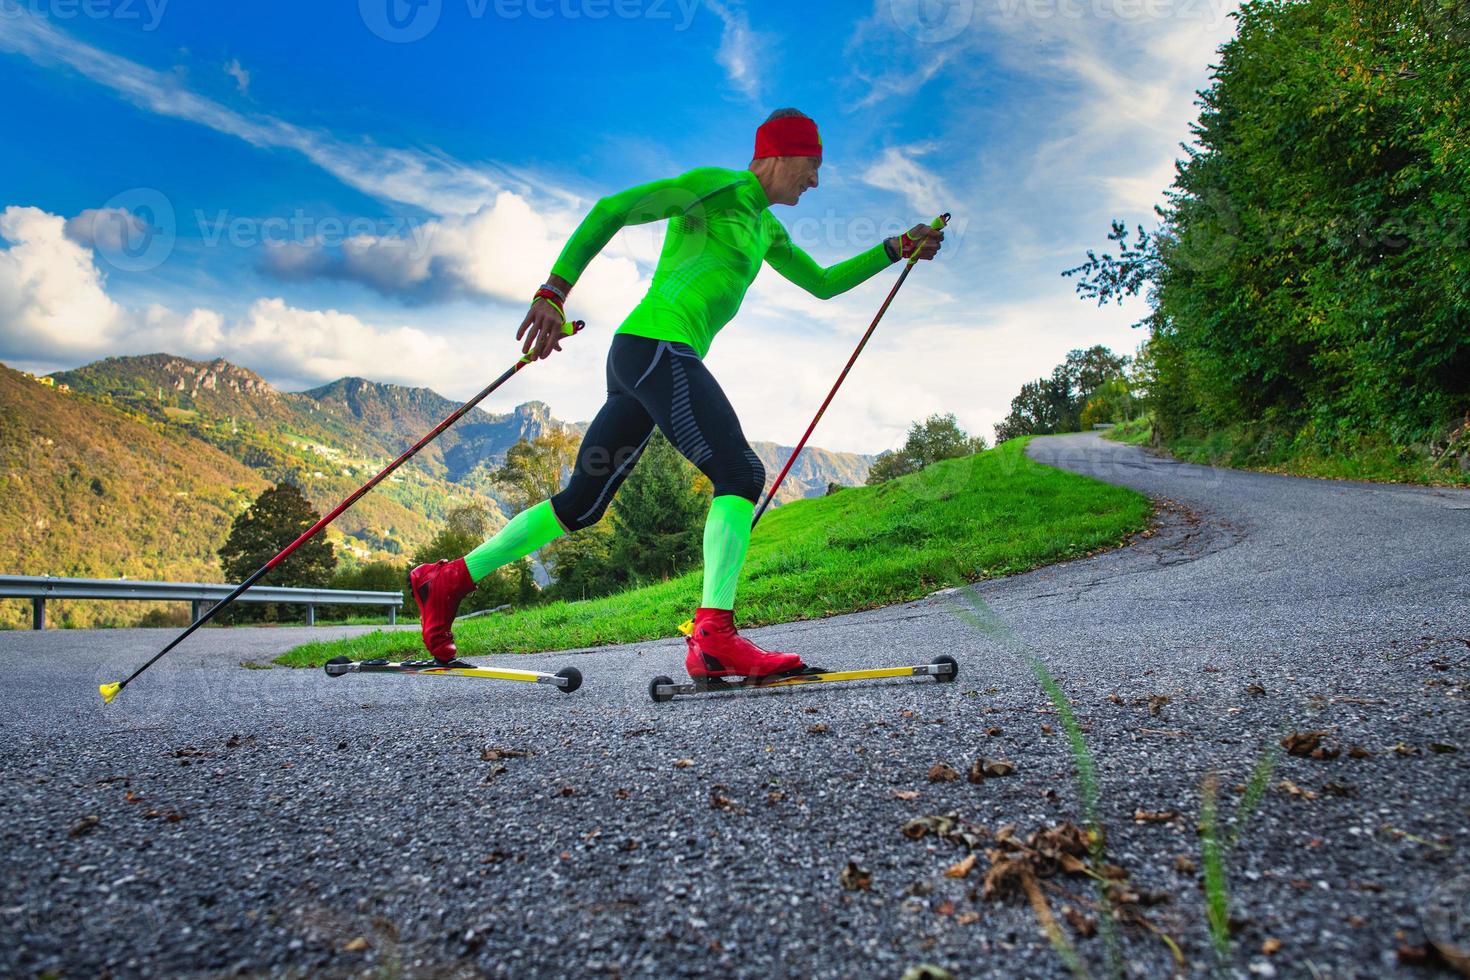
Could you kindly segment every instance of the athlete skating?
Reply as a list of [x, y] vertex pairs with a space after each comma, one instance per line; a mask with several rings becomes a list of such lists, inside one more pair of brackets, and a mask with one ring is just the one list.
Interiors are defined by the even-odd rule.
[[560, 493], [518, 514], [492, 538], [462, 558], [417, 566], [409, 573], [426, 647], [435, 659], [446, 664], [457, 656], [451, 628], [460, 601], [494, 570], [534, 552], [556, 538], [596, 523], [640, 456], [655, 426], [713, 483], [714, 495], [704, 531], [703, 594], [687, 644], [686, 666], [692, 678], [761, 677], [803, 670], [799, 655], [763, 650], [736, 632], [733, 612], [738, 578], [747, 552], [753, 511], [764, 487], [765, 473], [719, 385], [702, 363], [715, 334], [734, 317], [763, 260], [792, 282], [823, 300], [846, 292], [902, 258], [930, 259], [941, 249], [943, 231], [924, 224], [825, 269], [793, 243], [769, 206], [796, 204], [803, 192], [817, 187], [823, 148], [815, 122], [795, 109], [781, 109], [757, 129], [753, 158], [745, 171], [703, 166], [674, 178], [644, 184], [599, 200], [567, 242], [517, 332], [525, 353], [538, 360], [561, 348], [565, 299], [590, 261], [623, 226], [667, 219], [667, 233], [649, 291], [614, 333], [606, 364], [608, 398], [584, 435], [569, 483]]

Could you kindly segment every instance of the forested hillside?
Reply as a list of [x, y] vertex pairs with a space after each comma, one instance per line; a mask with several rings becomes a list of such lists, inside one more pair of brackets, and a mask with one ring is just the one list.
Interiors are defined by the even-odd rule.
[[1252, 452], [1305, 451], [1350, 454], [1372, 445], [1419, 456], [1433, 455], [1470, 411], [1470, 62], [1470, 5], [1456, 0], [1257, 0], [1240, 9], [1238, 36], [1222, 49], [1212, 85], [1202, 96], [1195, 143], [1180, 166], [1157, 230], [1113, 228], [1118, 254], [1095, 255], [1076, 270], [1082, 295], [1103, 302], [1145, 292], [1153, 309], [1138, 367], [1158, 434], [1168, 441], [1223, 429], [1237, 432]]

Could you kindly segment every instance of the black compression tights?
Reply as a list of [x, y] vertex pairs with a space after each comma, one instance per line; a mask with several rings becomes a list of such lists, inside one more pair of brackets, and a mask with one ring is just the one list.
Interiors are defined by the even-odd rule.
[[568, 486], [550, 500], [557, 517], [567, 530], [574, 531], [594, 524], [602, 517], [615, 492], [633, 468], [657, 424], [671, 443], [713, 483], [713, 496], [736, 495], [758, 503], [766, 479], [763, 465], [744, 437], [739, 421], [721, 388], [690, 345], [627, 334], [613, 336], [606, 367], [608, 398], [585, 433]]

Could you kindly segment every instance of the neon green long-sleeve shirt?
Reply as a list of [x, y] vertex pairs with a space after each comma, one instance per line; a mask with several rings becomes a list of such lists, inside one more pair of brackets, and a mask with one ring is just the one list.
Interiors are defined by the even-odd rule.
[[668, 230], [649, 291], [615, 332], [688, 343], [704, 358], [716, 333], [733, 318], [764, 260], [786, 279], [824, 300], [855, 287], [892, 263], [881, 244], [825, 269], [795, 244], [769, 209], [769, 201], [754, 172], [703, 166], [677, 177], [640, 185], [599, 200], [568, 241], [551, 271], [574, 285], [592, 258], [625, 226], [668, 219]]

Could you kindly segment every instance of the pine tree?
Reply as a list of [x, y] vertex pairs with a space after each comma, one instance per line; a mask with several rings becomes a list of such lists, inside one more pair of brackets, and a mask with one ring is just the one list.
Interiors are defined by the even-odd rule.
[[713, 495], [708, 483], [667, 440], [659, 430], [655, 432], [630, 476], [620, 488], [609, 510], [616, 535], [612, 544], [612, 559], [622, 572], [636, 579], [661, 580], [693, 569], [702, 561], [703, 525]]

